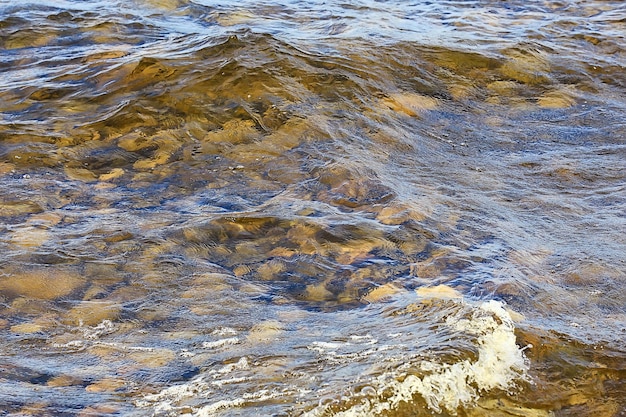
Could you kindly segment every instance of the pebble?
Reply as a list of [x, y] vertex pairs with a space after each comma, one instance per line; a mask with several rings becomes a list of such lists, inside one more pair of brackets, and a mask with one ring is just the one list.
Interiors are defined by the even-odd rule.
[[85, 387], [85, 391], [93, 393], [104, 392], [113, 392], [125, 386], [125, 381], [120, 379], [114, 378], [106, 378], [95, 382]]
[[77, 273], [69, 269], [61, 268], [42, 268], [13, 273], [8, 277], [4, 277], [0, 279], [0, 292], [8, 293], [13, 296], [17, 296], [48, 300], [52, 300], [67, 296], [85, 285], [85, 280]]
[[247, 341], [254, 343], [258, 343], [274, 341], [277, 338], [284, 332], [284, 326], [279, 322], [275, 320], [268, 320], [257, 324], [252, 327], [247, 337]]
[[15, 171], [16, 167], [14, 164], [4, 162], [0, 162], [0, 177], [11, 173]]
[[278, 275], [286, 269], [285, 264], [278, 260], [269, 260], [258, 267], [256, 271], [257, 276], [261, 279], [268, 281], [276, 279]]
[[149, 349], [131, 350], [128, 357], [138, 363], [143, 367], [154, 368], [159, 368], [166, 365], [177, 357], [176, 353], [173, 350], [163, 348], [159, 349]]
[[50, 239], [50, 234], [49, 230], [41, 227], [33, 226], [28, 226], [17, 228], [11, 235], [11, 242], [18, 245], [25, 247], [37, 247], [42, 245]]
[[83, 301], [73, 307], [64, 315], [63, 320], [66, 324], [75, 325], [85, 325], [94, 326], [106, 320], [114, 321], [118, 318], [121, 310], [121, 305], [117, 303], [109, 301]]
[[533, 408], [529, 408], [518, 405], [504, 398], [499, 399], [480, 399], [476, 407], [469, 407], [466, 413], [467, 417], [534, 417], [551, 417], [555, 415], [551, 411], [547, 410]]
[[575, 100], [569, 95], [563, 92], [555, 91], [557, 92], [549, 92], [542, 95], [537, 99], [537, 103], [540, 107], [547, 108], [557, 109], [571, 107], [575, 104]]
[[404, 291], [404, 289], [400, 287], [393, 283], [388, 283], [371, 290], [367, 295], [362, 298], [362, 301], [369, 303], [374, 303], [382, 301], [391, 297], [394, 295]]
[[65, 167], [64, 170], [66, 176], [71, 180], [79, 181], [84, 182], [94, 182], [98, 179], [95, 173], [85, 168], [77, 168]]
[[306, 301], [315, 302], [325, 301], [330, 300], [334, 298], [333, 293], [328, 290], [323, 282], [316, 284], [311, 284], [307, 285], [304, 296]]
[[50, 387], [64, 387], [78, 385], [82, 384], [83, 382], [82, 380], [74, 376], [63, 374], [64, 375], [59, 375], [51, 378], [47, 381], [46, 385]]
[[34, 323], [25, 323], [21, 324], [12, 326], [10, 330], [15, 333], [34, 333], [42, 331], [45, 328], [42, 325]]
[[421, 287], [416, 290], [417, 296], [424, 299], [458, 299], [462, 298], [462, 294], [457, 290], [445, 284], [435, 286], [431, 287]]
[[115, 168], [105, 174], [102, 174], [97, 178], [101, 181], [108, 181], [122, 177], [125, 173], [125, 170], [121, 168]]
[[401, 92], [389, 95], [389, 97], [382, 99], [381, 104], [391, 109], [396, 112], [405, 114], [413, 117], [422, 115], [427, 111], [433, 110], [437, 108], [440, 102], [435, 98], [414, 93]]
[[550, 66], [547, 55], [540, 51], [518, 51], [513, 49], [507, 52], [508, 60], [500, 67], [500, 71], [504, 78], [512, 79], [525, 84], [535, 85], [547, 82], [549, 81]]
[[102, 404], [98, 404], [91, 406], [87, 407], [80, 411], [77, 415], [77, 417], [98, 417], [114, 415], [119, 415], [119, 409], [116, 405]]
[[0, 201], [0, 217], [7, 217], [18, 216], [27, 214], [40, 213], [45, 210], [38, 204], [34, 202], [30, 201], [8, 201], [5, 199], [4, 201]]

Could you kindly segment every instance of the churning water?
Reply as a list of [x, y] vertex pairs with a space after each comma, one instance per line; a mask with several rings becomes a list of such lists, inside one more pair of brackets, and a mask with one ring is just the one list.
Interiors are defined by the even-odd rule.
[[119, 1], [61, 1], [0, 1], [0, 415], [123, 416], [332, 416], [626, 416], [626, 396], [626, 6], [619, 0], [381, 2], [149, 0]]

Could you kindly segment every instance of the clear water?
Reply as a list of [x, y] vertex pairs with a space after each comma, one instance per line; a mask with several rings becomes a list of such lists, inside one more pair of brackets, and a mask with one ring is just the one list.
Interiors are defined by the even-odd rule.
[[626, 134], [625, 7], [621, 1], [447, 1], [331, 3], [316, 1], [271, 2], [157, 0], [124, 2], [0, 2], [0, 406], [0, 415], [309, 416], [345, 415], [356, 416], [626, 416]]

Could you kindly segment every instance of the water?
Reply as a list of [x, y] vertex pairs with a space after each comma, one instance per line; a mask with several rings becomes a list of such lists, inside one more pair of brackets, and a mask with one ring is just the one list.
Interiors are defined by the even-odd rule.
[[358, 416], [626, 416], [626, 278], [625, 7], [620, 1], [365, 2], [329, 4], [314, 1], [270, 2], [156, 0], [125, 2], [0, 2], [0, 336], [0, 415], [125, 416], [343, 415]]

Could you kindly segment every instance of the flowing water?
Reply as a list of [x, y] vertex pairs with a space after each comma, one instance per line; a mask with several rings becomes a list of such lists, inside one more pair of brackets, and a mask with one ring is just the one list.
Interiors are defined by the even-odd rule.
[[626, 416], [626, 7], [621, 0], [380, 2], [151, 0], [111, 1], [4, 1], [0, 8], [0, 415], [66, 416], [333, 416]]

